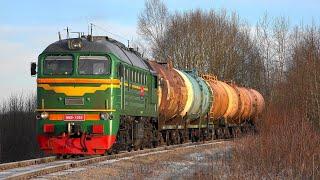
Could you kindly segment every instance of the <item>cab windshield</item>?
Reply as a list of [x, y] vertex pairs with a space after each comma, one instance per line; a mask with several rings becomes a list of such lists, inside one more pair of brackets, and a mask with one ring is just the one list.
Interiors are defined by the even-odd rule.
[[72, 56], [47, 56], [44, 61], [44, 74], [49, 75], [67, 75], [72, 74], [73, 70], [73, 61]]
[[80, 56], [79, 58], [78, 71], [80, 75], [106, 75], [110, 74], [110, 61], [107, 57], [103, 56]]

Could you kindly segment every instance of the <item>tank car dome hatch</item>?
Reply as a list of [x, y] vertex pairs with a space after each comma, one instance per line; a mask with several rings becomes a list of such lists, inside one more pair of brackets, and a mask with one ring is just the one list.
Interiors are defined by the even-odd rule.
[[[87, 36], [83, 36], [80, 38], [75, 38], [60, 40], [53, 43], [48, 46], [42, 53], [71, 53], [75, 51], [79, 52], [90, 53], [112, 53], [120, 59], [125, 62], [132, 65], [149, 71], [154, 72], [143, 57], [137, 52], [130, 48], [128, 48], [122, 43], [110, 38], [106, 36], [93, 36], [91, 37]], [[70, 48], [70, 41], [75, 41], [80, 39], [81, 43], [81, 48], [74, 49]]]

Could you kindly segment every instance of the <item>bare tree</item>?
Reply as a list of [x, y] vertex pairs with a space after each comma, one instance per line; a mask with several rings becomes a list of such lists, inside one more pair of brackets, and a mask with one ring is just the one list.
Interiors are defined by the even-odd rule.
[[292, 53], [292, 60], [291, 66], [288, 73], [288, 83], [293, 87], [291, 95], [291, 99], [296, 103], [298, 103], [301, 110], [306, 114], [307, 118], [311, 120], [320, 127], [320, 80], [319, 76], [320, 66], [320, 28], [313, 26], [305, 28], [302, 33], [298, 33], [303, 37], [297, 40]]
[[208, 12], [200, 10], [195, 10], [183, 13], [176, 13], [170, 16], [170, 20], [166, 29], [165, 38], [165, 51], [173, 60], [175, 67], [182, 69], [194, 69], [201, 73], [209, 73], [217, 75], [220, 79], [229, 80], [233, 80], [244, 85], [249, 85], [257, 88], [261, 88], [261, 79], [264, 69], [262, 59], [253, 40], [250, 35], [250, 29], [245, 23], [241, 23], [240, 19], [236, 13], [229, 15], [223, 10], [216, 12], [212, 10]]
[[163, 52], [165, 44], [163, 42], [164, 35], [168, 18], [168, 10], [165, 4], [160, 0], [147, 0], [145, 3], [145, 7], [138, 17], [138, 34], [145, 40], [149, 47], [143, 47], [145, 48], [149, 48], [152, 53], [153, 56], [159, 58], [160, 61], [164, 56], [165, 58], [165, 52]]
[[276, 73], [277, 79], [276, 77], [277, 82], [280, 82], [284, 80], [284, 73], [286, 70], [286, 66], [289, 54], [288, 55], [289, 49], [289, 20], [283, 17], [279, 17], [274, 19], [273, 28], [273, 36], [274, 41], [273, 46], [275, 53], [275, 59], [276, 69]]

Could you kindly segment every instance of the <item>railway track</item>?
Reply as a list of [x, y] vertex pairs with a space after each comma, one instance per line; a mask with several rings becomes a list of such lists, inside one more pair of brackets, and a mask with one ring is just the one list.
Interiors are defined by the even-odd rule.
[[107, 162], [111, 160], [113, 161], [118, 160], [124, 159], [132, 157], [148, 155], [161, 153], [182, 148], [190, 148], [200, 146], [207, 146], [221, 143], [229, 140], [215, 140], [211, 141], [192, 143], [188, 143], [176, 145], [168, 146], [163, 146], [151, 149], [147, 149], [138, 151], [128, 152], [121, 152], [118, 154], [104, 156], [84, 157], [68, 159], [61, 160], [54, 157], [49, 157], [29, 160], [17, 162], [2, 164], [0, 166], [0, 179], [27, 179], [48, 174], [70, 169], [79, 167], [91, 164]]
[[0, 164], [0, 172], [4, 171], [5, 170], [17, 168], [21, 167], [25, 167], [27, 166], [40, 164], [45, 163], [51, 162], [57, 160], [56, 156], [49, 156], [51, 157], [47, 157], [41, 158], [33, 159], [21, 161], [8, 163]]

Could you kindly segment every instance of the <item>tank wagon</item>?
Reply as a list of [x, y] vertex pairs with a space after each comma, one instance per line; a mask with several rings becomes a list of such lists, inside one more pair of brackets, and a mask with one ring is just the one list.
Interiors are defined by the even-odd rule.
[[182, 143], [190, 140], [194, 141], [235, 136], [240, 132], [254, 126], [264, 108], [264, 100], [261, 94], [255, 90], [220, 81], [216, 77], [209, 75], [199, 75], [193, 71], [185, 71], [176, 69], [169, 63], [160, 63], [145, 59], [136, 51], [111, 38], [103, 36], [83, 36], [79, 38], [75, 38], [60, 40], [48, 46], [39, 56], [37, 65], [32, 62], [31, 69], [31, 75], [37, 75], [37, 137], [40, 148], [47, 153], [59, 155], [85, 155], [110, 153], [125, 150], [129, 151], [157, 146], [164, 143], [168, 145]]

